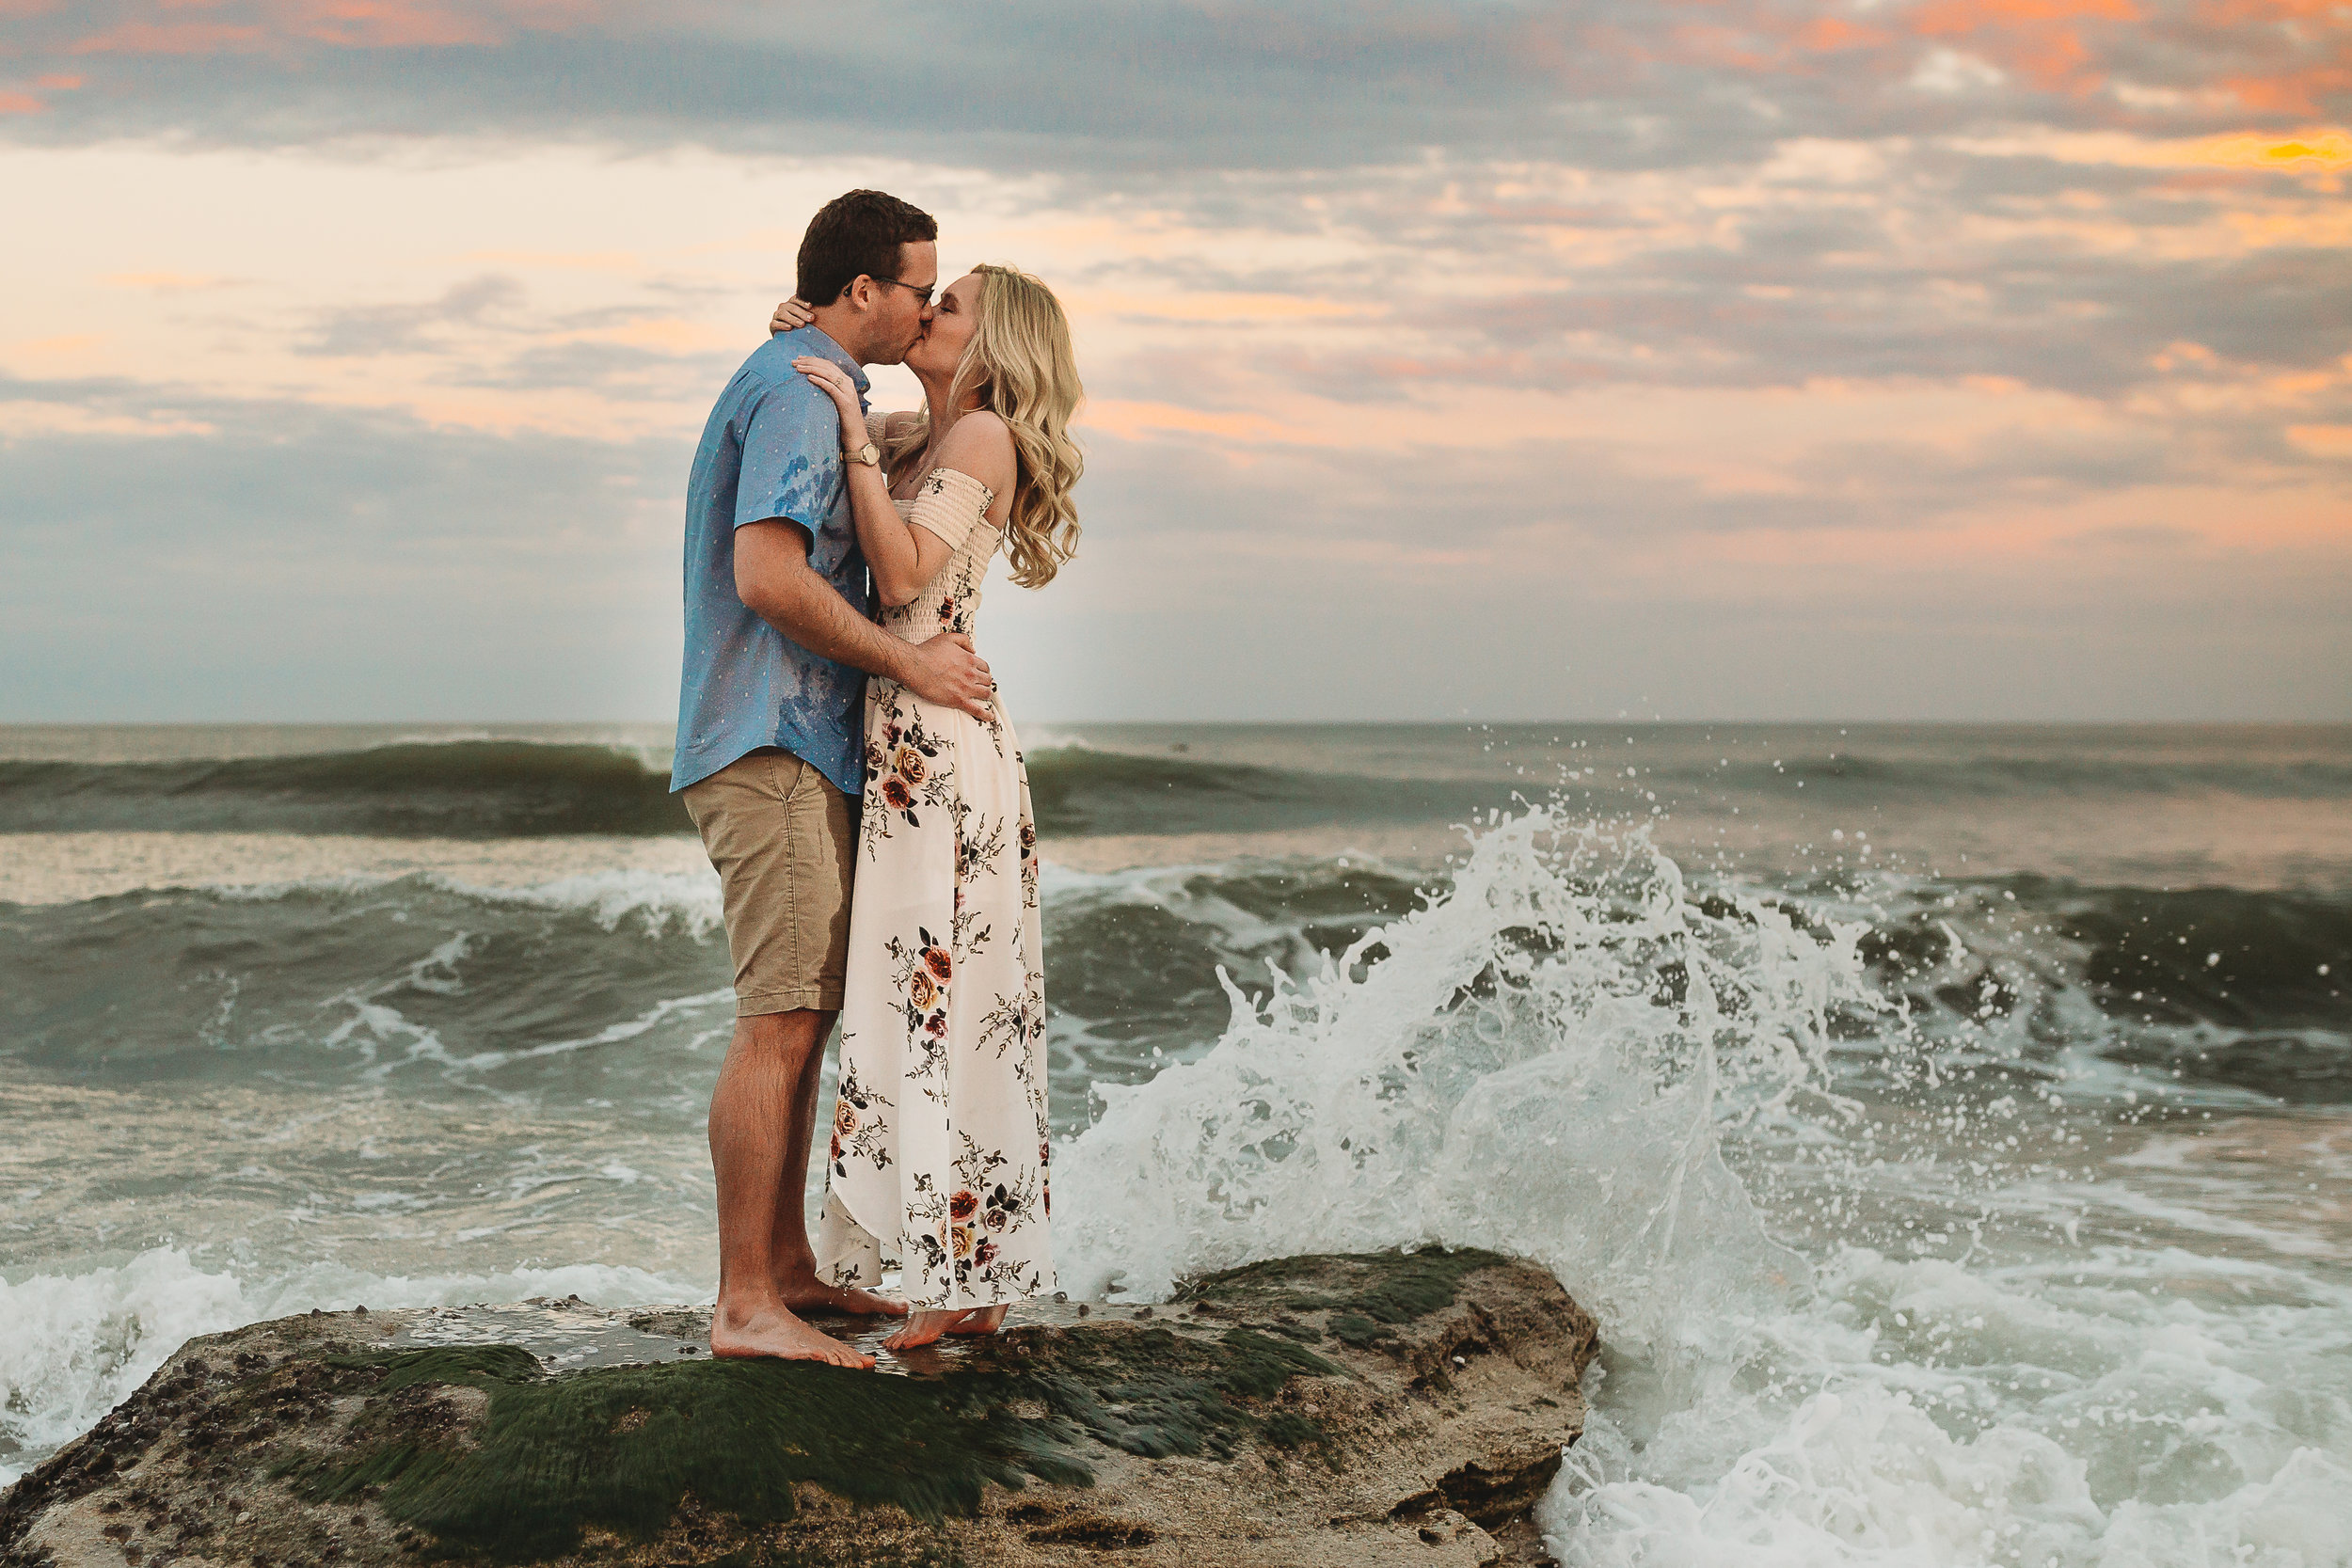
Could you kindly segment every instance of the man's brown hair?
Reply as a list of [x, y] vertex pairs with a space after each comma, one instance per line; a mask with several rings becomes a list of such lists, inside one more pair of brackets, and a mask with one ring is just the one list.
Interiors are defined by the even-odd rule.
[[849, 192], [825, 204], [811, 220], [797, 254], [797, 296], [814, 306], [826, 306], [839, 298], [860, 275], [896, 279], [901, 245], [937, 240], [937, 224], [930, 214], [905, 201], [882, 192], [861, 189]]

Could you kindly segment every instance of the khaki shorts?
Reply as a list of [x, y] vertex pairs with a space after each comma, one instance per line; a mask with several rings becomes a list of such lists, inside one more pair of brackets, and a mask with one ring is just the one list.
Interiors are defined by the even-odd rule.
[[750, 753], [683, 791], [683, 801], [722, 879], [725, 928], [733, 963], [739, 1017], [805, 1009], [838, 1010], [843, 1002], [855, 842], [855, 806], [819, 770], [788, 752], [767, 751]]

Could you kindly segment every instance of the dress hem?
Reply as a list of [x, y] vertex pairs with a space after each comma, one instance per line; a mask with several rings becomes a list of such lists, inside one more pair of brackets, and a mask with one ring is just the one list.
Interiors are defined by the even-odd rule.
[[[880, 1237], [862, 1221], [839, 1188], [828, 1185], [825, 1212], [820, 1212], [819, 1254], [815, 1264], [818, 1273], [835, 1286], [874, 1290], [882, 1287], [880, 1259], [889, 1251]], [[1057, 1291], [1057, 1273], [1049, 1267], [1043, 1271], [1043, 1283], [1036, 1290], [998, 1295], [993, 1299], [956, 1301], [953, 1291], [943, 1305], [917, 1300], [904, 1289], [904, 1247], [902, 1235], [896, 1249], [901, 1260], [901, 1284], [899, 1293], [912, 1310], [932, 1311], [978, 1309], [1046, 1297]], [[855, 1260], [861, 1252], [868, 1252], [877, 1260], [872, 1279], [866, 1278], [861, 1268], [856, 1278], [838, 1277], [839, 1265]], [[827, 1248], [823, 1243], [837, 1236], [842, 1243]], [[834, 1224], [840, 1224], [848, 1233], [844, 1236], [833, 1231]]]

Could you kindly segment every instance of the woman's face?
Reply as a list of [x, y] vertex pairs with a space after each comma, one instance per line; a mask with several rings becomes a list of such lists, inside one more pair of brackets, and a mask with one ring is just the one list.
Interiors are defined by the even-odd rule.
[[917, 372], [952, 375], [977, 326], [977, 306], [984, 278], [974, 272], [956, 280], [944, 293], [924, 333], [907, 354], [904, 363]]

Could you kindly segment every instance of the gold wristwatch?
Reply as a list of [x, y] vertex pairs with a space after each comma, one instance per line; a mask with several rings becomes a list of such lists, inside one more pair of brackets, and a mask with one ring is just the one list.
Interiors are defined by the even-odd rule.
[[854, 449], [844, 449], [843, 455], [846, 461], [870, 466], [878, 466], [880, 454], [878, 446], [870, 440]]

